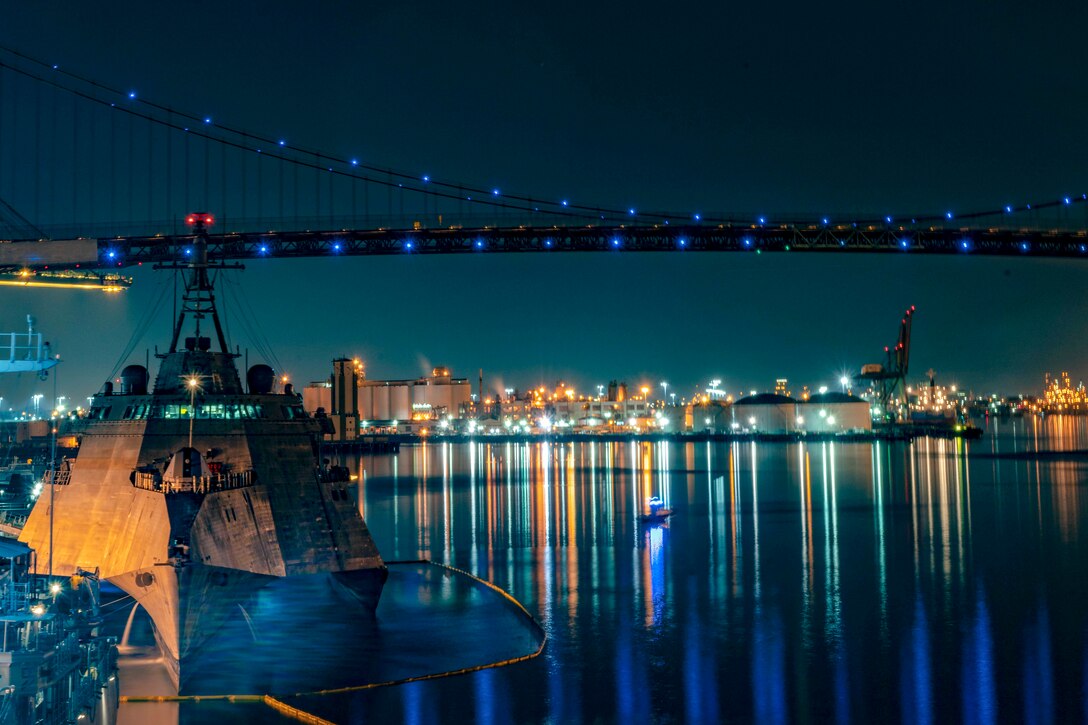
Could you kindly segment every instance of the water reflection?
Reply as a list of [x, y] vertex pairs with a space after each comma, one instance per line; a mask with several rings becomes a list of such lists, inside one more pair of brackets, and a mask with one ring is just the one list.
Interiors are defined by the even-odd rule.
[[[1088, 550], [1080, 536], [1086, 461], [993, 458], [992, 452], [1088, 442], [1083, 423], [1019, 422], [995, 426], [977, 442], [922, 440], [912, 443], [689, 443], [637, 442], [433, 444], [351, 462], [365, 471], [359, 497], [372, 531], [388, 559], [430, 557], [469, 569], [511, 591], [542, 620], [551, 640], [541, 661], [468, 678], [481, 719], [539, 721], [682, 719], [691, 722], [820, 720], [842, 722], [963, 720], [988, 724], [1004, 718], [1052, 721], [1061, 713], [1085, 712], [1086, 609]], [[372, 692], [361, 699], [376, 717], [403, 719], [420, 707], [386, 694]], [[678, 512], [667, 526], [646, 526], [638, 520], [652, 494]], [[440, 682], [420, 685], [433, 701], [456, 703], [457, 689]]]

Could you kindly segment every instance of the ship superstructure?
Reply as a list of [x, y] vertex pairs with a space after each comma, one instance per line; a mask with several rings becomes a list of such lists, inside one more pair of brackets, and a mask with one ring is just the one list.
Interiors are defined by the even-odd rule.
[[325, 421], [309, 417], [289, 384], [278, 393], [273, 369], [263, 364], [250, 367], [243, 385], [217, 313], [212, 274], [226, 266], [208, 261], [205, 234], [206, 215], [191, 215], [195, 233], [190, 262], [175, 265], [185, 276], [185, 292], [168, 351], [162, 354], [154, 388], [148, 390], [149, 372], [141, 365], [130, 365], [123, 370], [118, 390], [109, 381], [95, 398], [82, 425], [79, 455], [52, 474], [53, 496], [43, 495], [28, 520], [20, 538], [39, 551], [39, 563], [51, 559], [56, 574], [98, 568], [102, 577], [130, 593], [151, 616], [158, 640], [180, 688], [184, 688], [186, 663], [227, 618], [234, 616], [265, 585], [279, 577], [324, 576], [334, 588], [355, 598], [372, 614], [386, 577], [386, 568], [348, 489], [343, 469], [322, 467], [318, 454]]

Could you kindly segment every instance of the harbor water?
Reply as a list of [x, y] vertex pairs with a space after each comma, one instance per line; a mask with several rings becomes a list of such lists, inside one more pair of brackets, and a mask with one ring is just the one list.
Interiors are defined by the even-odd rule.
[[[1086, 417], [989, 421], [984, 439], [854, 443], [585, 442], [581, 443], [431, 443], [341, 460], [359, 476], [359, 506], [387, 561], [434, 560], [472, 573], [510, 592], [540, 622], [549, 640], [538, 658], [468, 674], [335, 695], [296, 694], [303, 690], [381, 678], [383, 667], [363, 658], [399, 656], [384, 674], [417, 675], [531, 652], [536, 642], [531, 632], [485, 594], [419, 582], [418, 565], [395, 565], [375, 623], [358, 622], [359, 633], [377, 627], [383, 652], [361, 650], [342, 634], [302, 648], [300, 657], [335, 662], [335, 673], [314, 668], [302, 689], [273, 678], [270, 687], [284, 702], [334, 722], [604, 722], [1069, 723], [1088, 719], [1088, 529]], [[259, 706], [205, 702], [142, 706], [140, 721], [267, 721], [273, 715]], [[244, 680], [246, 627], [237, 626], [208, 668], [208, 688], [223, 688], [217, 670], [239, 687], [264, 685]], [[653, 494], [676, 512], [666, 525], [648, 525], [639, 518]], [[305, 638], [304, 620], [274, 643], [278, 656], [290, 660], [292, 638]], [[456, 632], [416, 626], [432, 607]], [[223, 660], [233, 648], [241, 665]]]
[[[1088, 715], [1088, 493], [1086, 481], [1087, 418], [991, 420], [983, 440], [804, 444], [701, 443], [433, 444], [351, 461], [366, 472], [361, 492], [365, 518], [387, 558], [433, 558], [471, 571], [513, 593], [542, 623], [550, 638], [542, 657], [520, 665], [364, 694], [336, 718], [351, 722], [736, 722], [1037, 722], [1082, 722]], [[650, 495], [660, 495], [676, 512], [667, 526], [646, 526], [637, 519]]]

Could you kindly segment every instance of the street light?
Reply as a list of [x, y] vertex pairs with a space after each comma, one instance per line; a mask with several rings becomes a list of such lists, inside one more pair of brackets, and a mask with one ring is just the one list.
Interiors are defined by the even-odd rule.
[[842, 392], [845, 393], [849, 384], [849, 378], [844, 375], [840, 378], [840, 382], [842, 387]]
[[193, 431], [195, 412], [195, 395], [199, 385], [199, 376], [193, 375], [187, 379], [187, 383], [190, 390], [191, 396], [190, 407], [189, 411], [190, 415], [189, 438], [189, 442], [188, 447], [191, 449], [193, 445]]
[[32, 396], [33, 405], [34, 409], [35, 417], [37, 417], [40, 410], [40, 401], [45, 395], [40, 393]]
[[660, 384], [663, 389], [663, 397], [667, 399], [667, 391], [668, 383], [664, 381], [663, 380]]
[[598, 392], [598, 396], [599, 398], [603, 398], [604, 394], [604, 386], [602, 385], [597, 385]]

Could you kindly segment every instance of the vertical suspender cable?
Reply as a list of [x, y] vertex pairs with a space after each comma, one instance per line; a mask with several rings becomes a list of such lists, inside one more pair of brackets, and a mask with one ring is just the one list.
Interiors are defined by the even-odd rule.
[[154, 124], [148, 123], [145, 125], [147, 137], [147, 193], [146, 218], [149, 222], [154, 221], [155, 217], [153, 210], [154, 202], [154, 182], [157, 175], [154, 160]]
[[[168, 126], [164, 133], [166, 154], [165, 164], [165, 200], [164, 219], [171, 219], [172, 215], [171, 210], [173, 205], [172, 201], [173, 177], [173, 155], [174, 137]], [[172, 114], [168, 111], [167, 116], [168, 124], [172, 124]]]
[[184, 138], [184, 206], [183, 214], [187, 214], [192, 210], [190, 204], [190, 150], [189, 133], [183, 130]]
[[249, 156], [248, 147], [245, 132], [242, 135], [242, 144], [243, 148], [241, 152], [240, 166], [241, 170], [241, 188], [240, 192], [241, 202], [241, 218], [246, 219], [247, 203], [247, 195], [248, 191], [247, 186], [247, 168]]
[[219, 150], [221, 185], [221, 199], [220, 212], [222, 219], [224, 231], [226, 231], [227, 211], [227, 170], [226, 157], [229, 149], [225, 145], [221, 145]]
[[117, 115], [115, 111], [108, 110], [110, 134], [109, 157], [110, 179], [110, 201], [106, 221], [111, 222], [117, 219], [117, 165], [116, 161], [117, 129]]
[[202, 205], [202, 209], [206, 211], [209, 209], [210, 193], [210, 139], [205, 135], [204, 142], [204, 185], [202, 197], [203, 201]]
[[79, 221], [79, 210], [78, 206], [79, 194], [79, 179], [80, 165], [79, 142], [79, 102], [77, 97], [73, 94], [72, 99], [72, 151], [70, 156], [71, 170], [71, 218], [74, 223]]
[[34, 185], [33, 218], [35, 224], [40, 224], [40, 187], [41, 171], [44, 167], [41, 157], [41, 127], [40, 123], [41, 109], [41, 84], [34, 83], [35, 95], [34, 128], [34, 150], [33, 169]]
[[[59, 91], [56, 87], [52, 87], [49, 110], [51, 131], [49, 138], [48, 151], [50, 159], [49, 168], [49, 183], [47, 191], [47, 198], [48, 210], [45, 215], [54, 225], [62, 217], [57, 211], [57, 190], [59, 171], [58, 167], [60, 155], [58, 151], [57, 131], [58, 123], [57, 114], [59, 102]], [[35, 220], [40, 229], [43, 225], [43, 219]]]
[[260, 224], [264, 227], [263, 218], [263, 173], [262, 154], [260, 149], [258, 149], [256, 155], [257, 189], [257, 217]]
[[134, 200], [136, 188], [135, 185], [135, 159], [134, 155], [135, 117], [128, 113], [128, 169], [129, 173], [127, 193], [128, 201], [128, 213], [126, 219], [126, 223], [130, 225], [134, 223]]

